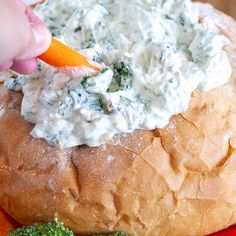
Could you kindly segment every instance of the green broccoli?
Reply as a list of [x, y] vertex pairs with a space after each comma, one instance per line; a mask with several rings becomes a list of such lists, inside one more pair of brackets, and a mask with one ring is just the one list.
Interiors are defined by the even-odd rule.
[[15, 231], [10, 232], [8, 236], [75, 236], [75, 234], [70, 230], [64, 227], [63, 223], [58, 222], [58, 221], [59, 220], [55, 219], [55, 223], [49, 223], [45, 225], [36, 225], [28, 227], [25, 227], [18, 229]]
[[[45, 225], [37, 225], [26, 227], [21, 228], [14, 231], [11, 231], [8, 236], [75, 236], [75, 234], [70, 230], [64, 227], [63, 223], [59, 222], [57, 218], [56, 218], [54, 223], [49, 223]], [[129, 236], [125, 233], [121, 232], [117, 232], [115, 233], [107, 234], [107, 236]], [[106, 236], [103, 234], [96, 234], [92, 236]]]

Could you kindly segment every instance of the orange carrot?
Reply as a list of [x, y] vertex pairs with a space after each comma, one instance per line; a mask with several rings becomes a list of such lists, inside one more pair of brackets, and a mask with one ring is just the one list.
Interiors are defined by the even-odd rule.
[[88, 59], [84, 56], [83, 55], [67, 46], [54, 38], [52, 38], [52, 41], [50, 46], [48, 50], [43, 54], [38, 57], [38, 58], [42, 60], [48, 64], [58, 67], [63, 67], [68, 66], [77, 67], [86, 66], [92, 69], [99, 71], [101, 69], [89, 63]]
[[0, 208], [0, 235], [3, 236], [7, 236], [10, 231], [17, 228], [17, 224], [12, 221], [14, 220], [11, 220], [9, 216], [7, 216], [5, 212]]

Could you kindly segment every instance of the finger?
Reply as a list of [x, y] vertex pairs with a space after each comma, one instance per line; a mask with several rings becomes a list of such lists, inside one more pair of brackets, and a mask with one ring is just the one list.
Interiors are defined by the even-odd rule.
[[16, 6], [24, 12], [25, 12], [25, 8], [26, 8], [25, 4], [20, 0], [9, 0], [13, 3], [12, 4]]
[[30, 23], [37, 24], [42, 24], [42, 21], [35, 15], [31, 9], [20, 0], [12, 0], [10, 1], [14, 1], [14, 5], [15, 5], [24, 12], [26, 16], [27, 16]]
[[29, 22], [33, 24], [42, 24], [42, 22], [33, 12], [30, 8], [26, 6], [25, 9], [25, 13], [28, 18]]
[[[32, 25], [32, 29], [36, 40], [37, 48], [34, 48], [35, 51], [36, 49], [36, 56], [40, 55], [46, 51], [49, 48], [51, 40], [51, 34], [49, 31], [40, 19], [41, 18], [38, 18], [30, 8], [26, 6], [25, 11], [26, 16], [27, 16], [29, 21]], [[38, 50], [40, 51], [37, 51]]]
[[0, 71], [3, 71], [8, 69], [13, 65], [13, 61], [11, 61], [3, 65], [0, 65]]
[[35, 15], [31, 9], [19, 0], [14, 0], [16, 1], [20, 1], [24, 7], [24, 12], [27, 17], [29, 22], [31, 26], [32, 35], [31, 42], [28, 46], [26, 50], [15, 59], [20, 60], [22, 60], [28, 58], [33, 58], [38, 56], [45, 52], [49, 47], [51, 42], [51, 34], [47, 27], [43, 24], [41, 20]]
[[37, 67], [38, 62], [37, 59], [25, 59], [27, 60], [15, 61], [14, 63], [10, 68], [10, 69], [22, 74], [29, 74], [35, 71]]
[[16, 59], [18, 60], [22, 60], [28, 58], [33, 58], [38, 56], [42, 54], [49, 48], [51, 41], [51, 34], [47, 28], [47, 27], [42, 24], [35, 24], [37, 25], [32, 24], [31, 27], [32, 34], [31, 38], [30, 43], [27, 47], [27, 49], [19, 55]]

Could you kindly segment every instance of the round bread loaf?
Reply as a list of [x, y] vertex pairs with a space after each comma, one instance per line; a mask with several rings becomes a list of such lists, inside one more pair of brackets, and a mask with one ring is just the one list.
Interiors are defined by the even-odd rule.
[[[193, 93], [189, 109], [185, 113], [172, 117], [168, 125], [163, 129], [151, 131], [137, 131], [131, 134], [118, 136], [105, 145], [97, 148], [83, 146], [59, 151], [42, 140], [34, 139], [29, 135], [32, 125], [23, 120], [20, 115], [20, 109], [22, 94], [7, 90], [0, 84], [0, 103], [2, 107], [0, 111], [0, 207], [4, 208], [11, 216], [24, 225], [47, 222], [53, 219], [55, 215], [76, 233], [87, 234], [98, 232], [124, 231], [132, 235], [146, 236], [205, 235], [227, 227], [236, 222], [236, 96], [235, 69], [229, 83], [206, 93], [197, 91]], [[236, 23], [230, 18], [207, 5], [199, 4], [202, 14], [213, 17], [215, 22], [226, 36], [233, 42], [226, 48], [233, 67], [236, 67]]]
[[226, 13], [234, 17], [235, 19], [236, 17], [236, 4], [235, 0], [229, 0], [225, 1], [219, 0], [201, 0], [201, 2], [206, 2], [211, 4], [216, 7], [216, 8], [221, 10]]

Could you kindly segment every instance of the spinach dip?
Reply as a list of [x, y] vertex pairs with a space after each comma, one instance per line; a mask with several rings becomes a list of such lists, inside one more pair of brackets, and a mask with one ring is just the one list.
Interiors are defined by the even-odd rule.
[[168, 124], [169, 118], [188, 109], [191, 93], [195, 90], [207, 91], [227, 82], [231, 74], [231, 67], [223, 47], [228, 43], [228, 39], [221, 35], [211, 19], [200, 19], [198, 10], [193, 3], [187, 0], [48, 0], [36, 8], [36, 12], [49, 27], [53, 35], [63, 42], [80, 51], [91, 60], [104, 65], [100, 73], [89, 77], [69, 76], [43, 63], [38, 66], [37, 72], [29, 76], [20, 76], [5, 80], [5, 86], [10, 89], [21, 90], [24, 94], [21, 113], [25, 120], [35, 124], [31, 134], [34, 138], [43, 138], [56, 147], [65, 148], [85, 144], [91, 146], [99, 146], [118, 134], [133, 132], [136, 129], [150, 130], [163, 127]]

